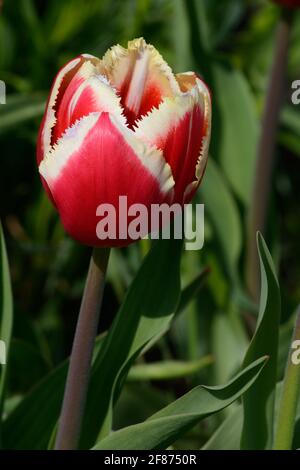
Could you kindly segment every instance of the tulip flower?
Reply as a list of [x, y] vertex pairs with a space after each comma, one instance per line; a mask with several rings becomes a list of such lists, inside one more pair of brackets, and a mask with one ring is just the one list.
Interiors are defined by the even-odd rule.
[[40, 129], [37, 147], [37, 159], [44, 186], [59, 213], [66, 231], [74, 238], [84, 244], [95, 246], [121, 246], [130, 243], [131, 239], [100, 240], [95, 232], [99, 218], [96, 213], [99, 204], [111, 204], [115, 207], [118, 219], [118, 202], [120, 196], [127, 196], [128, 206], [138, 203], [150, 208], [152, 204], [175, 203], [184, 204], [190, 201], [199, 185], [206, 166], [211, 126], [211, 105], [210, 94], [206, 85], [194, 72], [188, 72], [175, 75], [156, 49], [141, 38], [129, 42], [127, 49], [117, 45], [108, 50], [102, 59], [83, 54], [67, 63], [57, 74], [52, 87]]
[[272, 0], [276, 3], [284, 7], [291, 8], [295, 8], [300, 7], [300, 0]]

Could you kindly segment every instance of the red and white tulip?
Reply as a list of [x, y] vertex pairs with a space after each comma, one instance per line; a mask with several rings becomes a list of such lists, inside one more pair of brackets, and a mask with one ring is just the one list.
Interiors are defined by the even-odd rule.
[[96, 246], [127, 245], [132, 240], [99, 240], [96, 234], [97, 217], [96, 212], [98, 205], [104, 203], [112, 204], [118, 211], [118, 200], [121, 195], [127, 195], [128, 205], [138, 203], [150, 208], [151, 204], [174, 203], [184, 204], [190, 201], [199, 185], [206, 166], [211, 126], [211, 102], [209, 90], [201, 79], [193, 72], [174, 75], [157, 50], [141, 38], [129, 42], [127, 49], [117, 45], [108, 50], [102, 59], [87, 55], [82, 55], [67, 63], [56, 76], [52, 87], [39, 133], [37, 148], [37, 158], [43, 183], [60, 216], [66, 230], [72, 237], [85, 244]]

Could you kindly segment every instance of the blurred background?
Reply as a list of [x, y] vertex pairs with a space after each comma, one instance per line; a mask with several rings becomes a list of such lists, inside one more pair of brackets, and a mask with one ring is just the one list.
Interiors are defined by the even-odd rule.
[[[79, 245], [66, 236], [58, 217], [43, 191], [35, 161], [35, 147], [38, 129], [51, 83], [59, 68], [76, 55], [85, 52], [101, 57], [109, 47], [117, 43], [126, 46], [128, 40], [141, 36], [156, 47], [176, 72], [194, 70], [201, 74], [213, 91], [213, 125], [210, 162], [196, 201], [205, 203], [206, 227], [205, 246], [200, 252], [184, 252], [182, 260], [182, 285], [194, 288], [193, 300], [183, 306], [171, 329], [142, 360], [147, 361], [174, 359], [190, 361], [193, 366], [180, 377], [147, 381], [132, 377], [128, 382], [115, 410], [115, 428], [138, 422], [197, 383], [215, 384], [228, 380], [240, 365], [247, 347], [257, 308], [248, 295], [245, 286], [246, 220], [250, 202], [261, 119], [274, 47], [280, 9], [266, 0], [66, 0], [62, 1], [2, 0], [0, 19], [0, 77], [7, 85], [7, 104], [0, 106], [0, 213], [5, 235], [11, 272], [14, 301], [14, 324], [8, 385], [9, 395], [4, 412], [8, 415], [21, 398], [69, 354], [91, 250]], [[300, 15], [294, 16], [284, 103], [280, 119], [269, 206], [266, 239], [277, 267], [282, 296], [282, 319], [279, 375], [282, 376], [295, 309], [300, 300], [300, 106], [291, 105], [291, 81], [300, 78]], [[112, 251], [100, 330], [105, 331], [111, 323], [138, 268], [149, 247], [148, 242], [142, 241], [124, 249]], [[221, 419], [219, 415], [202, 423], [178, 443], [178, 448], [197, 448], [209, 438]]]

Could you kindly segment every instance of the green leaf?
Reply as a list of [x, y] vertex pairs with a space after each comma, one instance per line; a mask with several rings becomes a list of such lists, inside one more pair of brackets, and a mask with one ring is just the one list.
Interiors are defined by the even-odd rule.
[[158, 240], [152, 246], [130, 288], [114, 322], [95, 361], [92, 372], [82, 433], [81, 447], [88, 448], [94, 444], [100, 431], [105, 435], [109, 431], [113, 404], [117, 398], [132, 363], [144, 347], [165, 332], [169, 325], [177, 306], [180, 293], [180, 264], [182, 240]]
[[200, 69], [202, 74], [207, 77], [210, 75], [210, 65], [209, 54], [210, 50], [209, 37], [209, 25], [207, 21], [205, 8], [203, 2], [199, 2], [196, 0], [185, 0], [184, 3], [186, 17], [188, 21], [189, 41], [190, 43], [188, 49], [191, 50], [196, 67]]
[[[247, 82], [244, 76], [236, 69], [216, 63], [213, 68], [214, 78], [214, 94], [216, 103], [218, 107], [219, 116], [217, 138], [218, 159], [233, 189], [245, 206], [248, 205], [251, 193], [255, 166], [258, 135], [258, 130], [257, 119], [254, 100]], [[217, 198], [220, 193], [214, 188]], [[219, 217], [223, 220], [226, 218]]]
[[52, 372], [29, 392], [26, 396], [8, 417], [3, 426], [3, 441], [5, 449], [37, 450], [46, 449], [54, 427], [59, 415], [67, 372], [68, 362], [66, 361]]
[[212, 349], [214, 353], [215, 360], [214, 365], [214, 376], [217, 382], [222, 383], [226, 382], [237, 370], [243, 359], [244, 354], [247, 349], [248, 343], [245, 333], [241, 326], [241, 316], [233, 309], [227, 313], [219, 312], [213, 317], [212, 330]]
[[[4, 424], [4, 440], [5, 448], [14, 449], [46, 449], [52, 435], [59, 415], [68, 365], [68, 361], [67, 360], [32, 389], [8, 417]], [[153, 291], [149, 288], [149, 295], [144, 317], [140, 321], [134, 344], [127, 360], [134, 360], [136, 347], [139, 351], [146, 342], [148, 338], [152, 338], [169, 324], [172, 315], [163, 316], [164, 311], [175, 310], [179, 289], [179, 267], [174, 274], [169, 277], [169, 282], [165, 282], [169, 296], [163, 300], [160, 307], [156, 309], [159, 298], [150, 299]], [[180, 251], [180, 243], [163, 241], [155, 244], [150, 261], [146, 259], [141, 270], [148, 272], [152, 269], [152, 277], [154, 277], [154, 268], [157, 272], [157, 257], [161, 256], [160, 252], [165, 250], [165, 263], [167, 263], [167, 257], [173, 249], [174, 256], [174, 245], [178, 246], [177, 256], [175, 256], [179, 265]], [[99, 356], [93, 361], [90, 393], [88, 406], [93, 414], [99, 405], [99, 395], [97, 395], [97, 388], [93, 389], [93, 384], [98, 382], [102, 377], [101, 362], [99, 368]], [[130, 287], [133, 292], [132, 297], [127, 293], [127, 308], [135, 306], [135, 316], [141, 312], [134, 298], [138, 285]], [[99, 351], [103, 338], [96, 341], [96, 349]], [[126, 310], [121, 309], [123, 319], [120, 328], [124, 325]], [[153, 320], [147, 317], [147, 313], [153, 311]], [[99, 431], [99, 421], [96, 421], [95, 432]], [[122, 335], [129, 335], [126, 325]], [[141, 289], [146, 289], [146, 278]], [[163, 315], [161, 319], [157, 316], [159, 312]], [[109, 352], [111, 347], [105, 342]], [[128, 314], [128, 322], [132, 320]], [[109, 359], [108, 370], [111, 364]], [[156, 287], [158, 281], [153, 283]], [[170, 242], [170, 248], [166, 247]], [[113, 353], [117, 354], [117, 350]]]
[[294, 134], [299, 135], [300, 129], [300, 119], [299, 112], [296, 106], [295, 106], [289, 105], [291, 106], [286, 106], [283, 110], [281, 114], [281, 124], [288, 129], [294, 133]]
[[120, 429], [137, 423], [142, 422], [165, 406], [173, 400], [174, 400], [174, 395], [171, 390], [161, 389], [148, 382], [128, 382], [128, 380], [122, 390], [122, 392], [114, 410], [114, 420], [113, 418], [114, 429]]
[[202, 450], [240, 450], [240, 438], [242, 430], [243, 424], [243, 411], [242, 406], [239, 405], [222, 423], [213, 434], [207, 442], [202, 448]]
[[[32, 388], [32, 384], [34, 384], [41, 380], [49, 371], [49, 366], [42, 355], [40, 350], [33, 345], [23, 340], [18, 339], [14, 339], [11, 341], [10, 356], [10, 363], [9, 380], [10, 388], [17, 390], [19, 394]], [[27, 367], [29, 363], [31, 367]]]
[[262, 355], [268, 355], [270, 359], [263, 373], [253, 387], [244, 395], [244, 423], [241, 444], [243, 449], [252, 449], [257, 450], [262, 449], [271, 448], [273, 439], [274, 417], [274, 403], [277, 372], [278, 339], [279, 333], [280, 309], [280, 291], [271, 256], [261, 234], [257, 234], [257, 242], [260, 260], [261, 280], [261, 291], [259, 312], [256, 330], [251, 342], [244, 361], [244, 367]]
[[261, 358], [246, 368], [241, 372], [225, 386], [215, 386], [213, 387], [201, 386], [196, 387], [180, 398], [153, 415], [143, 423], [138, 424], [119, 430], [97, 443], [94, 449], [100, 449], [111, 450], [115, 449], [122, 450], [128, 449], [133, 450], [148, 449], [146, 450], [159, 449], [165, 449], [202, 419], [207, 417], [225, 408], [241, 396], [255, 381], [259, 375], [266, 361], [266, 358]]
[[277, 380], [280, 381], [283, 379], [285, 371], [289, 353], [290, 345], [291, 338], [294, 330], [294, 326], [297, 313], [297, 311], [295, 311], [288, 320], [284, 323], [280, 325], [279, 336], [278, 355], [277, 376]]
[[[200, 189], [200, 195], [202, 196], [205, 207], [215, 229], [217, 238], [219, 242], [227, 269], [230, 275], [234, 278], [236, 277], [237, 265], [241, 249], [242, 242], [241, 227], [238, 210], [235, 202], [223, 176], [214, 160], [210, 159], [208, 163], [205, 176]], [[222, 217], [221, 214], [226, 214], [226, 217]]]
[[231, 40], [230, 34], [232, 30], [237, 24], [244, 12], [245, 8], [245, 4], [239, 0], [226, 0], [222, 2], [218, 0], [206, 0], [207, 7], [208, 11], [208, 22], [210, 23], [211, 27], [210, 41], [215, 49], [219, 46], [224, 47], [224, 42], [227, 40]]
[[211, 48], [210, 39], [210, 25], [207, 19], [207, 13], [206, 8], [203, 2], [199, 2], [196, 0], [185, 0], [185, 4], [189, 21], [190, 28], [191, 30], [192, 42], [195, 41], [198, 47], [198, 53], [195, 46], [194, 52], [195, 54], [195, 58], [197, 61], [199, 54], [202, 58], [204, 54], [209, 52]]
[[279, 137], [279, 142], [287, 147], [291, 151], [300, 157], [300, 118], [298, 108], [297, 106], [286, 106], [283, 110], [281, 114], [281, 124], [284, 128], [280, 130]]
[[183, 1], [178, 1], [173, 3], [173, 10], [172, 27], [170, 32], [172, 36], [171, 37], [172, 43], [174, 50], [174, 58], [173, 60], [174, 70], [187, 70], [190, 66], [192, 62], [191, 49], [189, 46], [189, 42], [190, 28], [187, 19], [186, 10]]
[[[1, 359], [7, 360], [10, 346], [13, 320], [13, 303], [10, 279], [10, 274], [2, 227], [0, 222], [0, 333], [1, 347]], [[7, 371], [7, 364], [0, 363], [0, 417], [2, 414], [5, 386]]]
[[[243, 405], [238, 405], [234, 411], [226, 418], [216, 430], [207, 443], [203, 446], [203, 450], [240, 450], [240, 438], [243, 426]], [[276, 387], [275, 412], [274, 427], [278, 426], [278, 421], [280, 402], [283, 386], [283, 382], [277, 382]], [[298, 407], [296, 415], [297, 417], [297, 421], [300, 425], [300, 401], [298, 401]], [[293, 446], [293, 448], [299, 447], [300, 443], [300, 434], [299, 436], [300, 426], [299, 426], [297, 438], [298, 438], [298, 444]], [[296, 432], [297, 430], [297, 424], [296, 426]]]
[[7, 97], [7, 103], [3, 106], [0, 107], [0, 133], [5, 132], [25, 122], [34, 118], [42, 116], [44, 112], [45, 106], [45, 97], [40, 95], [14, 95]]
[[184, 311], [189, 304], [192, 299], [197, 295], [199, 291], [203, 286], [210, 272], [210, 268], [206, 267], [201, 271], [199, 275], [188, 284], [182, 291], [180, 296], [180, 300], [176, 310], [176, 315], [178, 315]]
[[[83, 3], [79, 0], [70, 0], [63, 3], [59, 2], [58, 7], [55, 12], [56, 13], [55, 20], [51, 25], [52, 26], [49, 32], [49, 41], [52, 47], [56, 48], [56, 47], [69, 41], [77, 35], [79, 31], [82, 31], [89, 19], [94, 17], [104, 7], [103, 2], [95, 2], [88, 0]], [[51, 18], [49, 14], [47, 19]], [[66, 22], [66, 17], [69, 20]]]
[[151, 380], [167, 380], [176, 379], [194, 374], [205, 367], [213, 363], [213, 357], [208, 355], [198, 360], [188, 361], [167, 361], [136, 365], [131, 368], [128, 377], [128, 381]]
[[[4, 449], [37, 450], [46, 449], [51, 438], [59, 416], [69, 361], [70, 360], [66, 360], [43, 379], [32, 389], [14, 409], [4, 422], [3, 429], [3, 433]], [[97, 338], [94, 354], [98, 351], [103, 341], [103, 337]]]
[[292, 361], [294, 352], [292, 344], [293, 345], [295, 341], [297, 345], [300, 341], [300, 307], [296, 318], [295, 326], [290, 349], [290, 353], [287, 361], [280, 402], [275, 436], [273, 449], [278, 450], [290, 450], [292, 446], [295, 422], [296, 424], [297, 406], [299, 403], [300, 389], [300, 373], [299, 364]]

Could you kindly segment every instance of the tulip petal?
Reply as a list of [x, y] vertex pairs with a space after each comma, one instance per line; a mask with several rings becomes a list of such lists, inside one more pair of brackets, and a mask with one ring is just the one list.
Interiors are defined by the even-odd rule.
[[175, 182], [175, 191], [174, 200], [179, 203], [188, 202], [192, 197], [199, 184], [206, 165], [211, 125], [211, 104], [209, 91], [204, 83], [194, 75], [188, 74], [184, 77], [180, 77], [180, 85], [184, 92], [172, 99], [168, 98], [164, 100], [158, 109], [154, 109], [146, 116], [136, 123], [136, 135], [150, 145], [154, 145], [163, 151], [166, 161], [170, 164]]
[[[95, 209], [102, 203], [114, 205], [118, 214], [119, 195], [127, 195], [129, 205], [136, 203], [145, 204], [147, 208], [153, 203], [158, 204], [171, 199], [174, 183], [170, 169], [164, 160], [160, 151], [148, 146], [136, 138], [134, 132], [124, 126], [116, 117], [105, 113], [93, 113], [83, 118], [65, 132], [54, 148], [40, 164], [39, 171], [46, 180], [61, 216], [65, 228], [69, 234], [82, 243], [95, 246], [105, 246], [105, 242], [98, 239], [96, 235], [96, 227], [98, 220]], [[123, 240], [110, 240], [110, 245], [116, 245], [129, 244]]]
[[83, 54], [70, 61], [59, 71], [54, 80], [52, 86], [46, 106], [45, 112], [39, 131], [37, 147], [37, 159], [38, 165], [45, 155], [51, 148], [52, 142], [52, 134], [53, 128], [56, 122], [56, 109], [62, 98], [66, 89], [73, 77], [85, 61], [91, 61], [95, 63], [100, 60], [95, 57], [88, 54]]
[[74, 76], [68, 86], [57, 111], [57, 123], [54, 130], [54, 140], [57, 141], [68, 127], [72, 126], [76, 121], [93, 112], [109, 112], [118, 117], [126, 126], [126, 119], [123, 115], [123, 111], [120, 103], [120, 99], [117, 95], [115, 91], [110, 85], [106, 77], [100, 74], [95, 66], [90, 62], [85, 62]]
[[54, 125], [56, 121], [55, 114], [54, 105], [57, 100], [60, 88], [66, 88], [63, 85], [65, 78], [65, 82], [69, 83], [71, 77], [78, 69], [82, 60], [78, 57], [69, 62], [59, 71], [54, 80], [50, 94], [48, 100], [45, 113], [40, 127], [38, 139], [37, 152], [37, 160], [39, 164], [43, 158], [45, 153], [49, 151], [51, 147], [51, 132]]
[[179, 86], [173, 74], [171, 69], [158, 52], [152, 45], [146, 44], [143, 38], [139, 38], [129, 42], [127, 50], [119, 45], [113, 47], [103, 56], [103, 64], [106, 69], [107, 76], [120, 95], [122, 104], [130, 126], [132, 126], [137, 118], [148, 113], [154, 107], [158, 108], [164, 97], [171, 97], [181, 92]]
[[211, 118], [212, 120], [211, 112], [211, 97], [210, 92], [206, 86], [202, 81], [197, 79], [197, 85], [199, 90], [203, 93], [204, 99], [204, 121], [202, 143], [198, 160], [196, 167], [196, 181], [191, 182], [186, 188], [184, 196], [184, 200], [189, 200], [192, 198], [200, 183], [204, 174], [207, 163], [211, 134]]

